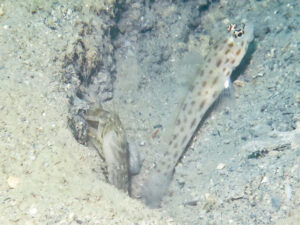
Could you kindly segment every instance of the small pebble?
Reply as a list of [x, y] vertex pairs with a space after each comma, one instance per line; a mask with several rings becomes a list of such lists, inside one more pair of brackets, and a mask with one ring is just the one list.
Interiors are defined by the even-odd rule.
[[189, 201], [183, 204], [186, 206], [197, 206], [198, 201], [196, 200], [192, 200], [194, 201]]
[[4, 5], [2, 3], [0, 6], [0, 16], [3, 16], [5, 14], [4, 9]]
[[261, 77], [265, 74], [263, 72], [259, 72], [257, 75], [259, 77]]
[[37, 212], [38, 211], [36, 207], [33, 206], [32, 205], [28, 211], [28, 213], [30, 216], [34, 216]]
[[7, 178], [7, 183], [10, 189], [11, 188], [13, 189], [17, 187], [20, 182], [20, 179], [16, 177], [10, 176]]
[[286, 198], [289, 202], [291, 200], [292, 196], [292, 189], [290, 185], [288, 184], [286, 184], [285, 187], [285, 192]]
[[220, 170], [224, 169], [225, 165], [226, 164], [221, 163], [220, 162], [216, 168], [218, 170]]
[[240, 80], [236, 80], [232, 83], [235, 83], [233, 84], [239, 87], [243, 87], [244, 86], [244, 82]]
[[226, 139], [222, 142], [225, 144], [230, 144], [230, 140], [228, 139]]
[[75, 216], [75, 215], [72, 211], [70, 214], [69, 212], [68, 218], [71, 220], [73, 220]]
[[25, 225], [34, 225], [36, 224], [32, 221], [27, 221], [26, 220]]
[[267, 183], [269, 181], [268, 177], [264, 176], [261, 182], [262, 183]]
[[68, 9], [67, 11], [67, 15], [71, 15], [73, 11], [71, 10], [73, 9]]

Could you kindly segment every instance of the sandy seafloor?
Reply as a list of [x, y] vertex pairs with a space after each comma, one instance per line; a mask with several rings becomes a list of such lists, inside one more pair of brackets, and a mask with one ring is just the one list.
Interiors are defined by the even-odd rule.
[[[133, 1], [99, 1], [71, 2], [65, 1], [31, 1], [20, 3], [9, 1], [0, 1], [0, 179], [0, 224], [223, 224], [300, 224], [300, 53], [300, 5], [298, 1], [253, 1]], [[81, 81], [76, 76], [66, 79], [66, 64], [70, 63], [70, 58], [82, 65], [79, 69], [84, 75], [101, 65], [106, 77], [101, 83], [104, 87], [99, 98], [105, 108], [117, 112], [126, 130], [130, 146], [140, 152], [143, 164], [140, 174], [133, 178], [133, 195], [138, 196], [142, 180], [147, 176], [149, 170], [164, 153], [158, 151], [160, 132], [165, 132], [172, 113], [180, 104], [190, 81], [193, 69], [209, 51], [211, 40], [217, 40], [229, 22], [240, 22], [244, 18], [253, 23], [255, 28], [255, 37], [246, 61], [237, 75], [237, 80], [230, 90], [230, 94], [223, 96], [201, 126], [191, 146], [178, 164], [168, 193], [159, 209], [149, 209], [138, 200], [133, 199], [106, 183], [101, 168], [104, 164], [95, 151], [77, 142], [69, 123], [74, 116], [74, 105], [81, 108], [72, 101]], [[83, 47], [83, 60], [79, 63], [74, 48], [79, 42]], [[109, 71], [114, 71], [111, 79]], [[158, 129], [157, 135], [152, 135]]]

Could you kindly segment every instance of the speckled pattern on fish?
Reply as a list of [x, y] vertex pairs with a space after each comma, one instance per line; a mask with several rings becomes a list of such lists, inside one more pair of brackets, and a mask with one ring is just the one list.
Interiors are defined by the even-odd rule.
[[230, 76], [233, 70], [239, 65], [245, 54], [248, 48], [249, 43], [253, 40], [253, 25], [247, 24], [242, 35], [231, 35], [224, 40], [219, 42], [214, 45], [209, 54], [205, 58], [203, 66], [197, 68], [195, 79], [184, 101], [181, 106], [175, 121], [172, 122], [171, 131], [167, 132], [162, 138], [162, 144], [161, 148], [164, 152], [163, 157], [158, 162], [143, 186], [142, 197], [147, 205], [151, 207], [159, 207], [162, 198], [166, 193], [172, 178], [174, 169], [178, 161], [184, 152], [196, 131], [204, 115], [223, 91], [225, 89], [229, 87], [230, 81]]

